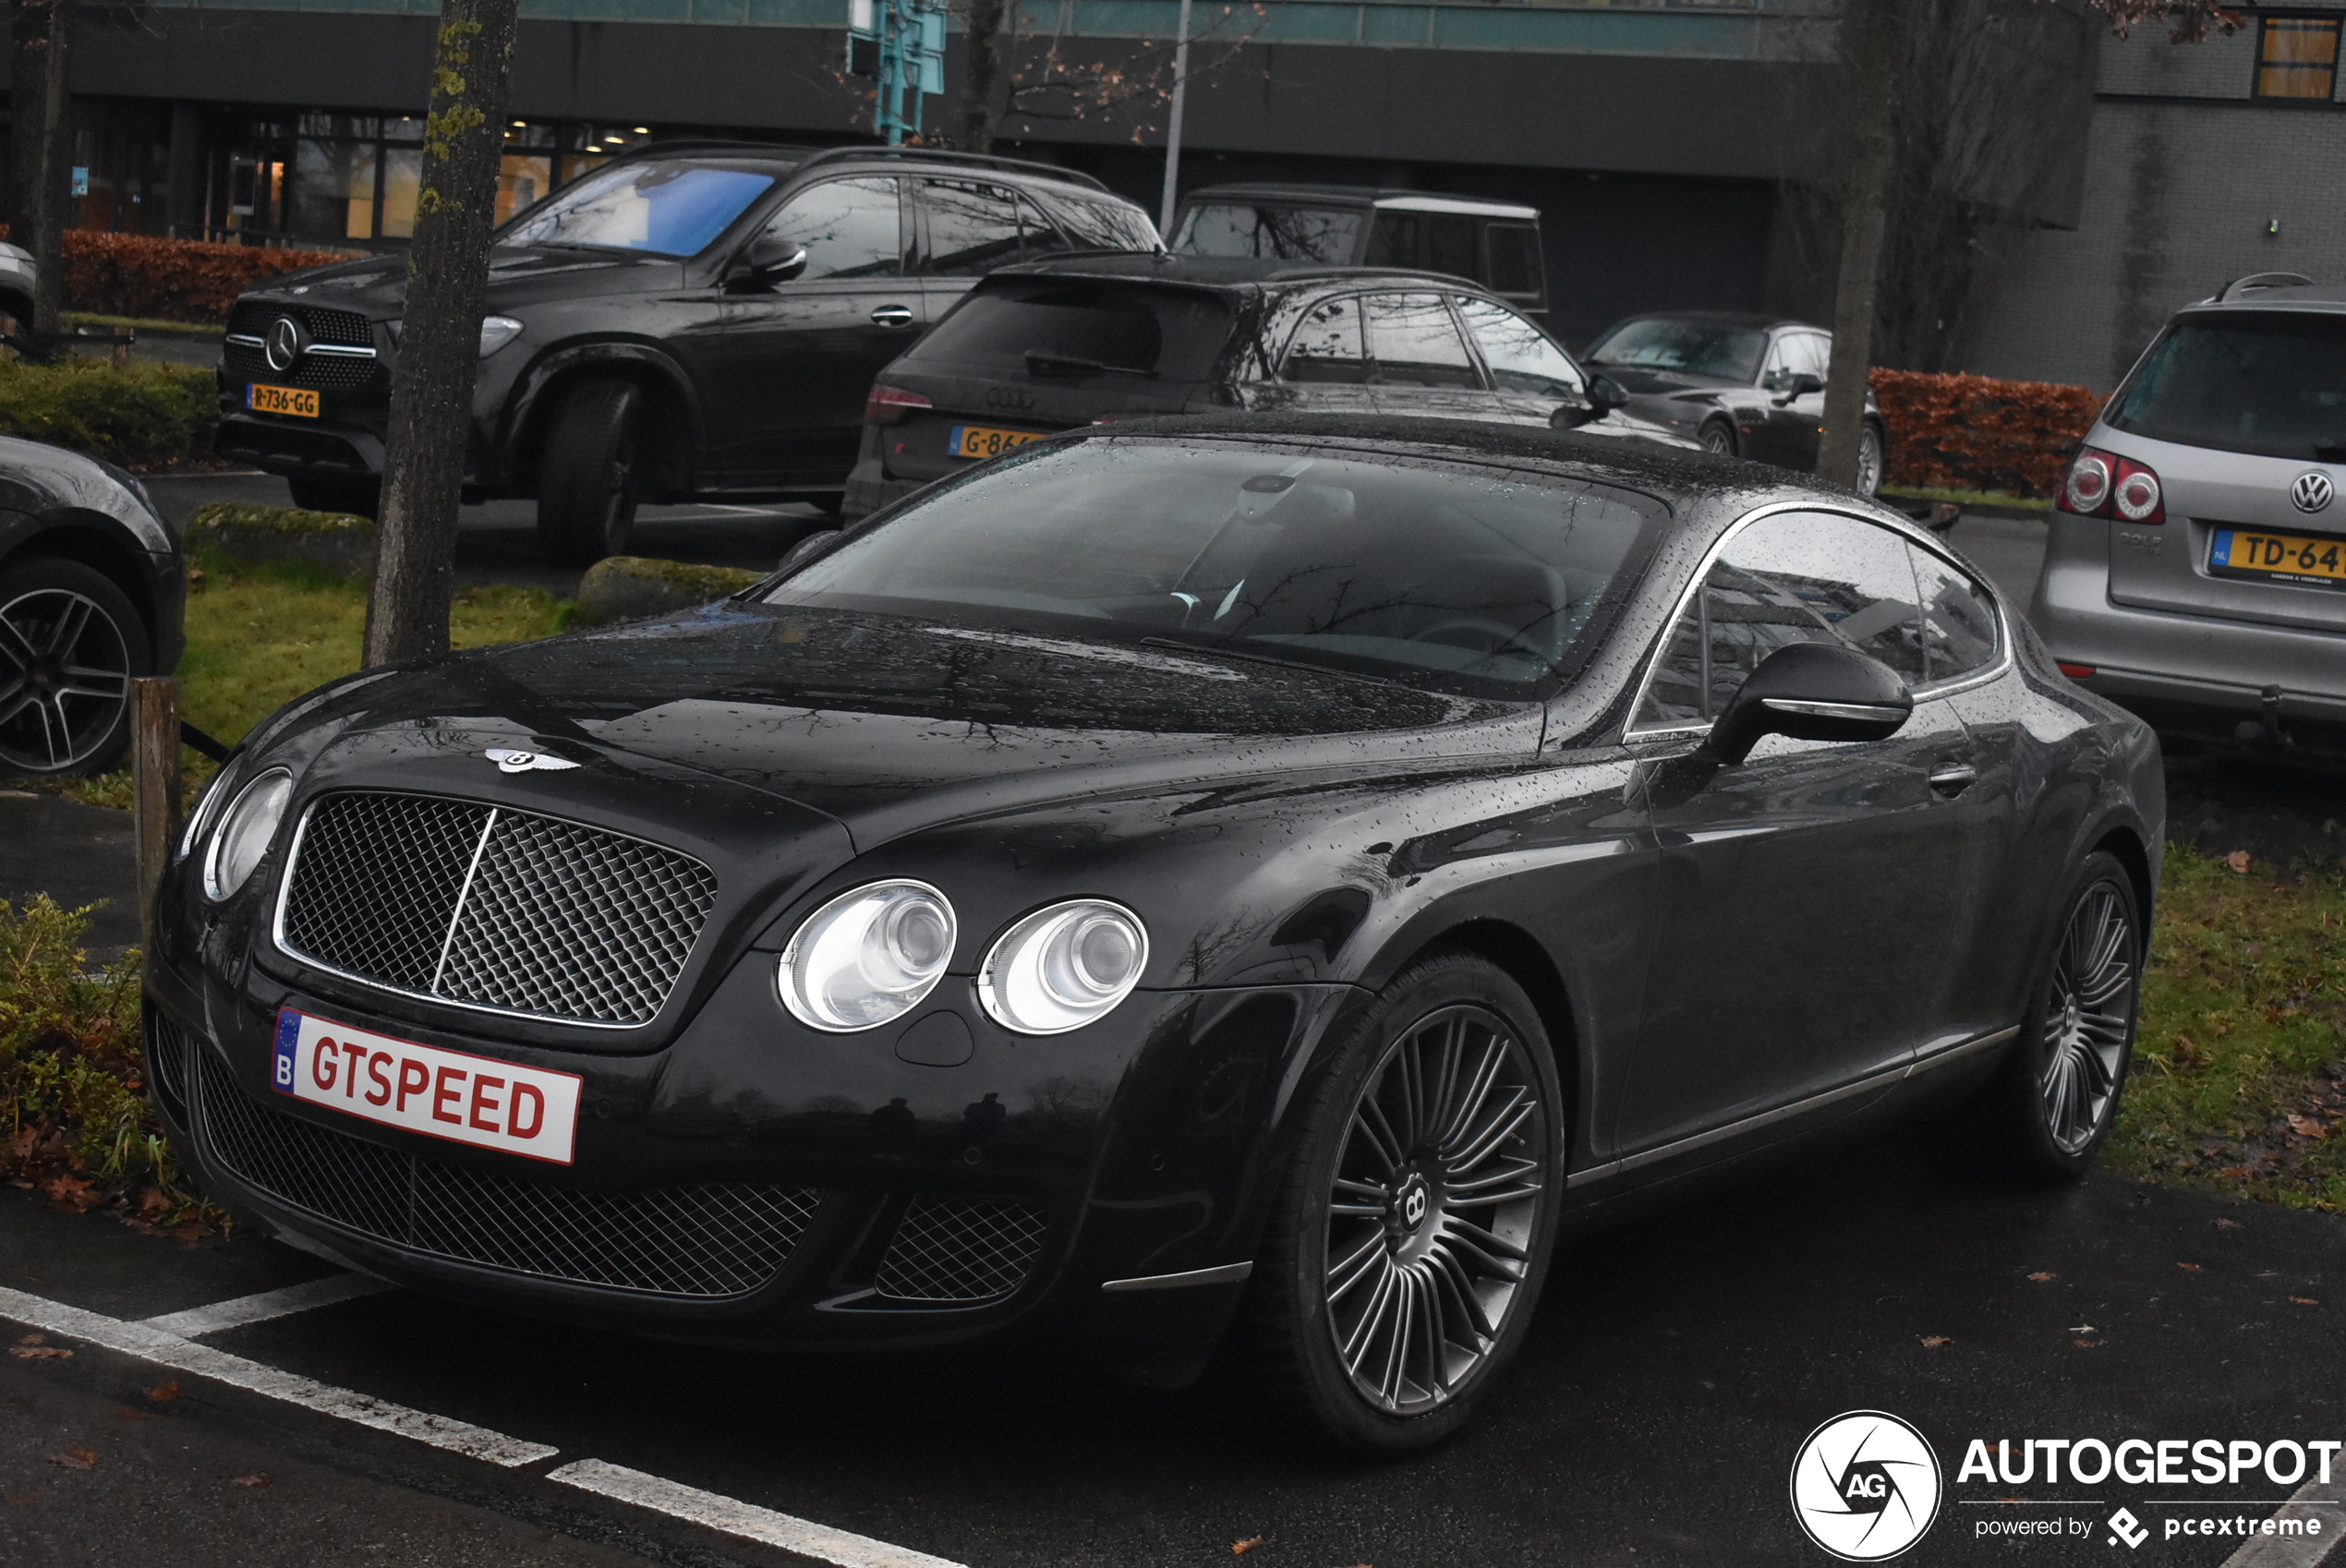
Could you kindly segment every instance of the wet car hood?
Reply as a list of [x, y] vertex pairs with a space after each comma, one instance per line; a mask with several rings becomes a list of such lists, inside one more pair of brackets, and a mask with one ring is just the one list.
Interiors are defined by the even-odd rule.
[[[684, 263], [673, 258], [579, 248], [498, 247], [492, 253], [485, 303], [491, 313], [518, 308], [542, 298], [635, 292], [681, 286]], [[406, 259], [369, 257], [291, 273], [253, 293], [272, 301], [355, 308], [373, 318], [397, 317], [405, 308]]]
[[1055, 800], [1261, 774], [1421, 766], [1449, 756], [1527, 755], [1538, 745], [1540, 705], [1471, 700], [1314, 670], [1123, 644], [949, 625], [864, 612], [727, 603], [683, 617], [468, 655], [373, 682], [337, 701], [354, 730], [436, 729], [562, 755], [579, 747], [619, 752], [775, 794], [838, 819], [862, 850], [937, 823]]

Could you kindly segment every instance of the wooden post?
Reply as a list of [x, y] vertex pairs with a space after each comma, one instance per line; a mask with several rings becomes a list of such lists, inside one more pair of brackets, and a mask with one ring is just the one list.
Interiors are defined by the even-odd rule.
[[131, 743], [134, 790], [134, 826], [142, 937], [151, 947], [152, 911], [158, 886], [177, 835], [182, 786], [180, 757], [179, 681], [172, 677], [141, 677], [131, 681]]

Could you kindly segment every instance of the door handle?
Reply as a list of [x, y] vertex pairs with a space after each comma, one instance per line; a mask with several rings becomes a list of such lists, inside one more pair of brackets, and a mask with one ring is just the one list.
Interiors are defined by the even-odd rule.
[[907, 307], [890, 304], [878, 307], [870, 311], [870, 319], [875, 324], [886, 328], [900, 328], [911, 326], [913, 321], [913, 312]]
[[1929, 777], [1930, 787], [1940, 793], [1951, 795], [1958, 793], [1977, 781], [1978, 776], [1977, 768], [1967, 764], [1946, 764], [1936, 768]]

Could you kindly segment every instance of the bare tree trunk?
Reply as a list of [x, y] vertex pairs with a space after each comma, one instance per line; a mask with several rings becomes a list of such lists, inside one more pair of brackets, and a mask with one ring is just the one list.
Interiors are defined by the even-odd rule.
[[518, 0], [443, 0], [388, 434], [379, 525], [379, 558], [366, 634], [364, 663], [369, 666], [438, 655], [448, 651], [453, 552], [506, 115]]
[[1001, 65], [1000, 38], [1008, 0], [970, 0], [967, 15], [968, 58], [961, 106], [961, 126], [958, 140], [962, 151], [985, 153], [992, 150], [998, 119], [994, 100]]
[[72, 0], [16, 0], [12, 18], [13, 54], [11, 82], [15, 211], [11, 213], [13, 241], [33, 254], [36, 269], [33, 321], [19, 324], [41, 340], [61, 333], [65, 286], [62, 244], [71, 154], [70, 101], [67, 76]]
[[1843, 210], [1843, 244], [1833, 325], [1833, 347], [1825, 393], [1824, 428], [1818, 464], [1820, 476], [1848, 486], [1856, 481], [1885, 222], [1885, 200], [1894, 163], [1896, 95], [1907, 58], [1911, 0], [1864, 0], [1859, 102], [1848, 188]]

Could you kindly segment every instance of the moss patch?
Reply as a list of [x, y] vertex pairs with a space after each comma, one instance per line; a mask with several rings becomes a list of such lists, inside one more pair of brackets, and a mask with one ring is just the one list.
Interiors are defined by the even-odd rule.
[[187, 534], [190, 546], [200, 546], [208, 537], [234, 529], [298, 536], [358, 533], [374, 529], [373, 521], [355, 514], [218, 502], [200, 507], [188, 521]]

